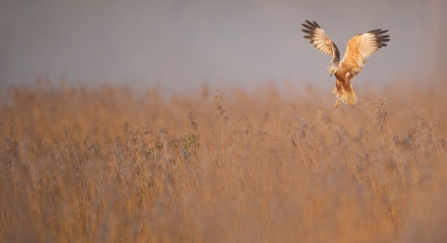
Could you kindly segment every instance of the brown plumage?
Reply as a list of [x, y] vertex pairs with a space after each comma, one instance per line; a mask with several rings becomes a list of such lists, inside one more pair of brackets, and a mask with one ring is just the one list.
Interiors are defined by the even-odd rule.
[[382, 35], [388, 31], [388, 30], [377, 29], [361, 34], [356, 35], [348, 41], [346, 51], [343, 60], [340, 61], [340, 54], [338, 48], [315, 21], [311, 22], [307, 20], [305, 24], [302, 24], [305, 29], [301, 30], [309, 35], [304, 36], [304, 38], [312, 40], [309, 42], [314, 45], [315, 48], [324, 53], [332, 56], [328, 71], [330, 75], [334, 74], [336, 78], [336, 85], [333, 91], [336, 97], [335, 108], [338, 108], [338, 100], [348, 103], [352, 106], [357, 102], [357, 98], [352, 87], [351, 79], [360, 73], [365, 64], [367, 59], [379, 49], [388, 45], [384, 43], [389, 41], [389, 35]]

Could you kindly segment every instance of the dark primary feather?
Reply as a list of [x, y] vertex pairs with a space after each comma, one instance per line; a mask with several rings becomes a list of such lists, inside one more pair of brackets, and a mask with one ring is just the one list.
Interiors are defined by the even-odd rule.
[[306, 39], [309, 39], [311, 44], [314, 45], [315, 48], [324, 53], [332, 56], [332, 61], [338, 61], [340, 58], [340, 54], [338, 48], [324, 32], [324, 31], [319, 25], [319, 24], [314, 21], [312, 22], [307, 20], [301, 25], [306, 29], [302, 29], [302, 31], [308, 35], [302, 36]]
[[381, 35], [383, 34], [387, 32], [388, 32], [388, 30], [376, 29], [377, 30], [372, 30], [367, 33], [369, 33], [373, 34], [375, 38], [375, 42], [376, 42], [378, 48], [380, 48], [388, 45], [384, 42], [386, 42], [390, 41], [389, 37], [391, 36], [389, 35]]

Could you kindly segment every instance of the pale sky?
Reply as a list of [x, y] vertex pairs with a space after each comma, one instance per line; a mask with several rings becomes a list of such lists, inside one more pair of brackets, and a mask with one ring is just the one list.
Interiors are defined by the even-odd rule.
[[125, 1], [109, 0], [43, 0], [39, 1], [23, 0], [0, 0], [0, 84], [32, 84], [37, 75], [48, 75], [55, 83], [65, 76], [71, 84], [86, 84], [115, 83], [146, 87], [161, 84], [168, 90], [179, 91], [198, 88], [206, 79], [212, 88], [227, 86], [251, 87], [267, 80], [278, 82], [288, 80], [298, 84], [309, 82], [322, 84], [335, 81], [326, 73], [330, 58], [314, 49], [303, 36], [301, 24], [307, 19], [317, 21], [344, 54], [347, 41], [356, 34], [379, 28], [390, 30], [391, 40], [388, 46], [380, 50], [369, 59], [362, 73], [356, 78], [357, 82], [367, 82], [383, 85], [392, 80], [400, 79], [419, 80], [440, 79], [447, 62], [447, 49], [443, 43], [447, 40], [446, 22], [447, 4], [443, 1], [386, 0], [334, 1], [264, 1], [244, 0], [238, 1], [156, 0], [152, 1], [132, 0]]

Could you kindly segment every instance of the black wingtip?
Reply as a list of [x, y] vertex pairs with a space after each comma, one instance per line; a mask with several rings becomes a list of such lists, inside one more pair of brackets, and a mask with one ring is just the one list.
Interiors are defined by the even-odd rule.
[[308, 34], [312, 35], [312, 31], [307, 29], [302, 29], [303, 32]]
[[314, 29], [321, 28], [317, 22], [313, 21], [312, 22], [308, 20], [306, 20], [304, 21], [306, 22], [301, 25], [306, 29], [302, 29], [303, 32], [310, 34], [316, 30]]
[[304, 23], [303, 26], [305, 26], [307, 28], [312, 28], [310, 29], [317, 28], [321, 28], [317, 22], [313, 21], [305, 20], [305, 22], [306, 22], [308, 26], [307, 27]]
[[302, 24], [302, 26], [310, 30], [313, 30], [315, 28], [310, 26], [309, 25], [303, 24]]
[[376, 29], [374, 30], [372, 30], [367, 33], [369, 33], [377, 35], [380, 35], [385, 33], [389, 31], [388, 30]]

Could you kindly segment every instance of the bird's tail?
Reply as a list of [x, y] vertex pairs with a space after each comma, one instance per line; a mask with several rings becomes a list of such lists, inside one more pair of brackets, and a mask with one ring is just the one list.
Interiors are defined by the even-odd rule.
[[336, 86], [333, 90], [333, 92], [338, 100], [345, 103], [349, 103], [352, 107], [357, 101], [357, 98], [351, 84], [346, 85], [342, 85], [341, 82], [337, 82], [336, 85]]

